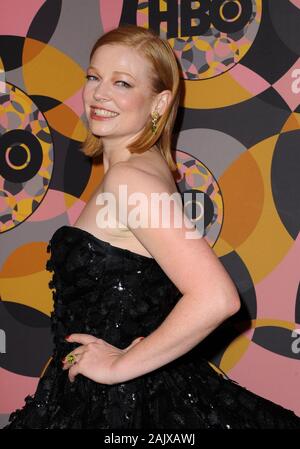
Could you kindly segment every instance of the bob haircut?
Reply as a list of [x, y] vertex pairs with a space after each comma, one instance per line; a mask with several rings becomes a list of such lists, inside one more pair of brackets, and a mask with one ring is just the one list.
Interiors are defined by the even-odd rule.
[[[152, 133], [151, 115], [145, 127], [137, 139], [127, 147], [131, 153], [142, 153], [148, 150], [156, 144], [156, 145], [168, 164], [171, 171], [175, 171], [177, 167], [172, 157], [171, 144], [172, 133], [176, 117], [180, 99], [180, 69], [176, 58], [168, 42], [162, 39], [152, 31], [139, 26], [127, 25], [112, 30], [103, 35], [97, 40], [92, 49], [90, 56], [90, 62], [97, 48], [106, 45], [123, 45], [137, 50], [141, 56], [147, 59], [152, 67], [151, 74], [151, 84], [154, 95], [166, 90], [170, 90], [172, 94], [171, 100], [165, 112], [159, 119], [156, 133]], [[88, 129], [87, 139], [83, 142], [81, 149], [86, 156], [93, 157], [101, 155], [103, 150], [102, 146], [101, 137], [95, 135]]]

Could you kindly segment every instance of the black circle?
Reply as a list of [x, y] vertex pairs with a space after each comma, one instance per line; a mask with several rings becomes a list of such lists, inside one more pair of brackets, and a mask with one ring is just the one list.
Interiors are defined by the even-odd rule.
[[[222, 19], [220, 12], [223, 5], [223, 12], [226, 7], [226, 13], [231, 15], [234, 11], [234, 7], [229, 4], [224, 5], [224, 0], [214, 0], [211, 4], [210, 14], [211, 20], [214, 26], [218, 31], [223, 32], [228, 34], [233, 32], [241, 31], [244, 27], [249, 21], [253, 13], [253, 9], [252, 0], [239, 0], [239, 4], [242, 9], [240, 16], [235, 20], [231, 22]], [[234, 5], [236, 3], [230, 2]]]
[[[204, 214], [204, 219], [203, 228], [204, 230], [215, 221], [215, 217], [214, 206], [212, 201], [208, 194], [199, 190], [194, 189], [190, 189], [180, 193], [181, 195], [184, 207], [184, 210], [190, 220], [195, 220], [199, 211], [199, 207], [197, 206], [197, 202], [201, 202], [203, 208]], [[201, 230], [202, 226], [198, 226], [197, 222], [193, 223]], [[191, 199], [191, 205], [186, 206]]]
[[16, 144], [11, 147], [11, 150], [9, 154], [9, 159], [13, 165], [17, 167], [20, 166], [24, 165], [28, 159], [28, 155], [25, 149], [22, 145]]
[[223, 14], [227, 20], [231, 20], [235, 18], [237, 16], [239, 9], [237, 3], [233, 2], [227, 2], [229, 3], [225, 3], [223, 9]]
[[[5, 180], [16, 183], [25, 182], [33, 178], [40, 168], [43, 160], [43, 153], [41, 145], [38, 139], [34, 135], [27, 131], [23, 130], [11, 130], [0, 136], [0, 174]], [[28, 157], [26, 150], [22, 146], [22, 142], [29, 148], [30, 154], [30, 159], [25, 167], [19, 170], [9, 166], [6, 161], [6, 151], [10, 146], [12, 149], [9, 156], [15, 166], [22, 165], [22, 161], [26, 162]], [[20, 147], [23, 150], [20, 152]]]

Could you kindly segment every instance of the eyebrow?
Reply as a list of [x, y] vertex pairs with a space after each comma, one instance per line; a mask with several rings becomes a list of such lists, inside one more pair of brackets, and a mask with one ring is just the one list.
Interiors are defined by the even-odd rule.
[[[129, 76], [135, 80], [137, 79], [134, 76], [127, 72], [119, 71], [115, 71], [112, 73], [123, 74], [127, 75]], [[96, 70], [97, 72], [97, 68], [93, 66], [89, 66], [87, 70], [92, 69]]]

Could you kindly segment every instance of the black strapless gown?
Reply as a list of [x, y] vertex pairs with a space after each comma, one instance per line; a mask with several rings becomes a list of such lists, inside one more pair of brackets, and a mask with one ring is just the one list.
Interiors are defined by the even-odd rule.
[[40, 381], [34, 396], [27, 396], [25, 407], [11, 414], [7, 429], [165, 429], [219, 429], [300, 428], [300, 419], [294, 413], [258, 396], [219, 374], [201, 357], [197, 348], [174, 361], [150, 373], [123, 383], [111, 385], [98, 384], [79, 374], [73, 384], [68, 381], [67, 371], [62, 370], [61, 360], [79, 344], [66, 343], [64, 337], [72, 333], [85, 333], [94, 335], [122, 349], [128, 346], [136, 337], [148, 335], [160, 325], [182, 295], [163, 271], [155, 260], [112, 245], [79, 228], [63, 225], [53, 235], [48, 246], [51, 256], [47, 263], [47, 269], [54, 273], [48, 287], [53, 288], [54, 308], [51, 319], [54, 342], [53, 358]]

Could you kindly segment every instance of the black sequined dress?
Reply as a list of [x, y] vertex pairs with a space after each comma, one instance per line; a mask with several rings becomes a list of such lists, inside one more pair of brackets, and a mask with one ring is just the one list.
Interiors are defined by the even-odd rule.
[[53, 288], [54, 308], [51, 321], [54, 340], [54, 351], [52, 360], [38, 385], [35, 395], [27, 397], [25, 406], [11, 415], [7, 429], [89, 429], [170, 429], [289, 428], [300, 428], [300, 419], [294, 413], [252, 393], [217, 373], [199, 354], [196, 348], [174, 361], [152, 372], [126, 382], [112, 385], [99, 384], [81, 375], [77, 376], [74, 383], [69, 382], [67, 372], [62, 370], [61, 360], [79, 344], [66, 343], [64, 337], [72, 333], [87, 333], [103, 339], [120, 348], [125, 348], [137, 337], [148, 335], [160, 325], [182, 295], [154, 259], [117, 247], [98, 239], [86, 231], [72, 226], [62, 226], [53, 234], [48, 247], [51, 255], [46, 268], [54, 274], [49, 286]]

